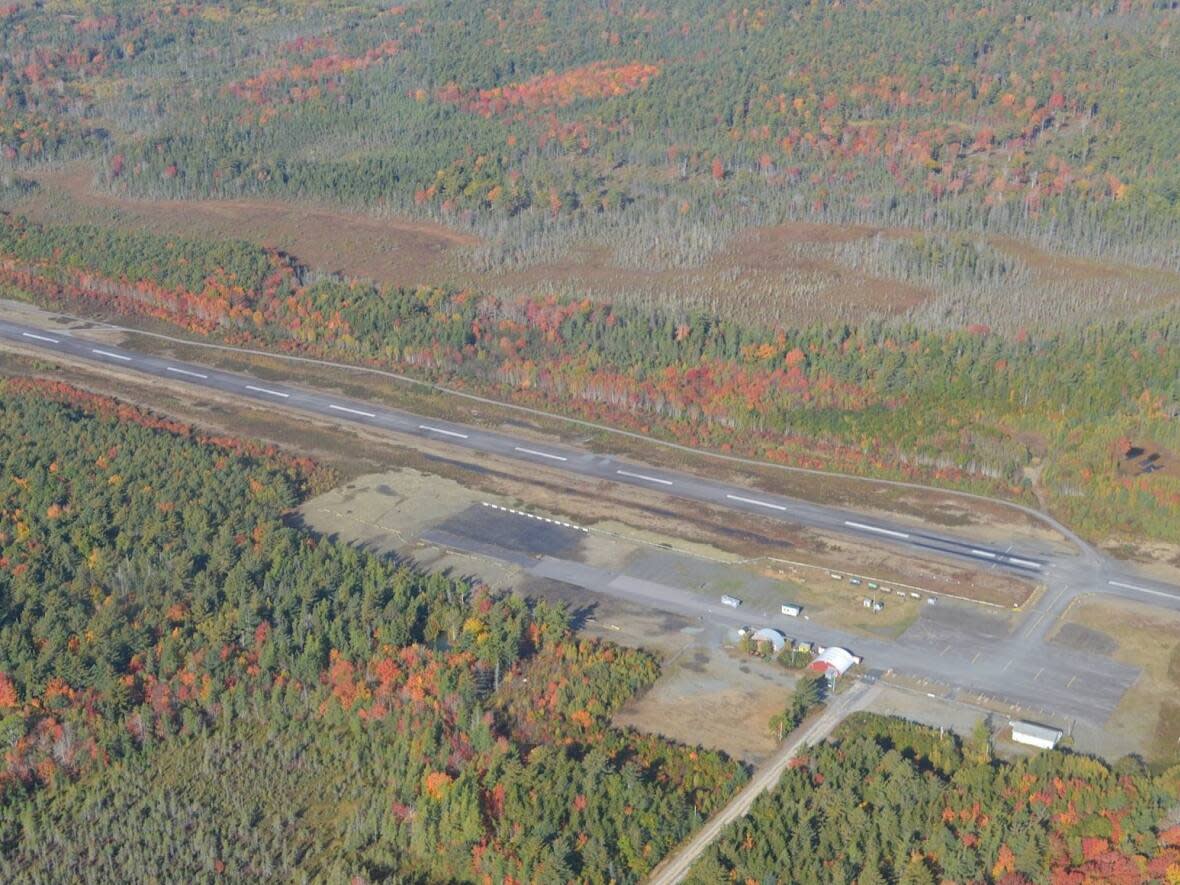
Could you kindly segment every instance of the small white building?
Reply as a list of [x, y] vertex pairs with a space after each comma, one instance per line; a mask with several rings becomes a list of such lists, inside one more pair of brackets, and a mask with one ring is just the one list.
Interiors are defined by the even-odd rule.
[[1057, 745], [1063, 734], [1061, 729], [1025, 721], [1014, 720], [1010, 722], [1013, 740], [1016, 742], [1044, 749], [1052, 749]]

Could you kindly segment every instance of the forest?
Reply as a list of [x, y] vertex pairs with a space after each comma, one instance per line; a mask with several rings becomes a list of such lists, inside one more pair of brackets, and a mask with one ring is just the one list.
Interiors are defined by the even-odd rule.
[[1180, 402], [1180, 314], [1167, 306], [1136, 318], [1007, 333], [981, 324], [948, 331], [895, 323], [785, 327], [745, 324], [700, 312], [578, 298], [514, 296], [438, 287], [399, 288], [314, 274], [286, 255], [231, 241], [207, 241], [66, 225], [41, 225], [13, 216], [0, 219], [0, 286], [9, 293], [69, 312], [156, 321], [217, 340], [385, 368], [515, 402], [643, 432], [690, 445], [753, 456], [782, 464], [939, 484], [1048, 506], [1055, 515], [1094, 539], [1175, 539], [1180, 531], [1180, 470], [1128, 471], [1125, 453], [1141, 443], [1180, 458], [1180, 422], [1172, 415]]
[[1180, 178], [1174, 145], [1180, 143], [1175, 4], [1153, 0], [1070, 4], [1049, 0], [995, 0], [828, 3], [656, 0], [642, 4], [557, 1], [536, 5], [497, 0], [473, 8], [440, 0], [401, 4], [326, 0], [269, 6], [232, 0], [176, 4], [61, 2], [5, 5], [0, 40], [0, 160], [16, 175], [62, 161], [85, 160], [109, 191], [149, 198], [266, 195], [435, 218], [479, 231], [504, 244], [495, 261], [511, 264], [582, 237], [614, 240], [671, 226], [717, 232], [793, 219], [995, 232], [1042, 241], [1068, 251], [1180, 268]]
[[165, 866], [177, 880], [291, 878], [429, 881], [637, 881], [745, 780], [745, 770], [720, 754], [610, 727], [613, 710], [653, 681], [659, 669], [651, 655], [576, 636], [563, 609], [427, 574], [289, 526], [290, 508], [333, 477], [313, 463], [258, 444], [225, 438], [59, 382], [16, 377], [0, 382], [0, 737], [6, 749], [0, 776], [0, 876], [8, 881], [154, 879]]
[[693, 869], [687, 881], [698, 885], [727, 881], [789, 883], [855, 882], [859, 885], [933, 885], [938, 882], [994, 882], [1002, 885], [1173, 882], [1180, 878], [1180, 826], [1169, 824], [1168, 811], [1175, 805], [1180, 787], [1180, 768], [1153, 776], [1131, 756], [1112, 764], [1057, 750], [1009, 762], [994, 758], [986, 725], [966, 739], [899, 719], [858, 712], [841, 724], [832, 738], [793, 762], [775, 789], [758, 797], [749, 815], [728, 826]]

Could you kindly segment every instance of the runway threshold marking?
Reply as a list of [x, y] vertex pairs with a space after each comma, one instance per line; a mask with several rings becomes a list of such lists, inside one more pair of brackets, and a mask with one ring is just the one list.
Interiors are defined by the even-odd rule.
[[1140, 586], [1117, 581], [1109, 580], [1108, 584], [1112, 586], [1167, 598], [1174, 599], [1178, 597], [1174, 594]]
[[245, 389], [264, 394], [282, 398], [289, 398], [290, 394], [276, 390], [250, 385], [245, 385]]
[[352, 408], [329, 403], [328, 408], [337, 411], [362, 417], [373, 418], [377, 416], [373, 413]]
[[99, 349], [92, 349], [92, 352], [98, 355], [126, 362], [132, 361], [131, 357], [103, 350]]
[[781, 511], [786, 511], [787, 507], [773, 503], [751, 498], [739, 496], [731, 494], [726, 494], [727, 499], [733, 500], [739, 502]]
[[180, 375], [206, 380], [208, 379], [208, 375], [197, 372], [179, 368], [168, 366], [165, 371]]
[[553, 454], [531, 449], [520, 447], [514, 447], [515, 451], [526, 454], [559, 461], [567, 461], [568, 457]]
[[22, 335], [27, 338], [57, 344], [61, 342], [57, 339], [48, 336], [27, 332], [22, 332]]
[[620, 469], [615, 472], [619, 475], [669, 486], [674, 485], [673, 481]]
[[468, 435], [466, 434], [429, 425], [419, 425], [418, 429], [458, 438], [467, 439]]
[[911, 536], [907, 533], [901, 532], [867, 524], [845, 520], [844, 525], [848, 527], [901, 539], [907, 539]]

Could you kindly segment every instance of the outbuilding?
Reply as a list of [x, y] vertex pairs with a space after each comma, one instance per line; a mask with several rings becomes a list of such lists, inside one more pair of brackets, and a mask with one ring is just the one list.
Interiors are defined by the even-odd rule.
[[841, 676], [855, 665], [860, 663], [861, 659], [853, 655], [847, 650], [840, 647], [830, 646], [823, 649], [815, 660], [809, 665], [809, 669], [821, 673]]
[[1052, 749], [1057, 745], [1063, 734], [1061, 729], [1030, 722], [1017, 720], [1011, 721], [1012, 737], [1015, 742], [1046, 749]]
[[772, 628], [763, 627], [752, 634], [751, 638], [755, 643], [768, 642], [770, 643], [776, 655], [787, 645], [787, 640], [784, 634]]

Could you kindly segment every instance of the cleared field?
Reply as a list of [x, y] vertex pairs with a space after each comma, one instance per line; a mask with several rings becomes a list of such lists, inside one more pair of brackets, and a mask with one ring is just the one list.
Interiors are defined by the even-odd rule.
[[1146, 757], [1154, 763], [1169, 764], [1180, 760], [1180, 615], [1136, 603], [1086, 599], [1074, 605], [1067, 613], [1051, 641], [1088, 653], [1106, 656], [1142, 668], [1142, 675], [1127, 693], [1105, 728], [1111, 735], [1133, 745], [1146, 748]]

